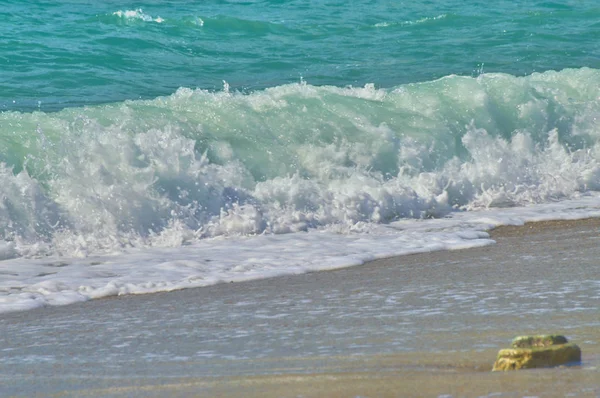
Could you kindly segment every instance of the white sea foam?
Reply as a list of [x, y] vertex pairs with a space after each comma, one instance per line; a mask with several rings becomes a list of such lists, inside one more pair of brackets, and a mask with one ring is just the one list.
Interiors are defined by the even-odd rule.
[[[521, 225], [526, 222], [554, 219], [575, 219], [593, 216], [600, 217], [600, 196], [596, 195], [570, 201], [526, 207], [456, 213], [450, 218], [422, 220], [404, 220], [385, 225], [370, 225], [367, 232], [341, 234], [328, 230], [286, 234], [206, 239], [178, 248], [157, 247], [140, 250], [132, 249], [118, 255], [99, 256], [82, 259], [71, 258], [15, 259], [0, 262], [0, 312], [26, 310], [48, 305], [63, 305], [86, 300], [115, 295], [148, 293], [264, 278], [360, 265], [370, 260], [404, 254], [475, 247], [493, 243], [485, 231], [499, 225]], [[175, 234], [169, 230], [165, 235]], [[173, 237], [163, 236], [167, 241]]]
[[143, 12], [141, 8], [133, 10], [118, 10], [112, 14], [121, 18], [133, 20], [140, 20], [146, 22], [153, 22], [160, 23], [164, 22], [164, 19], [160, 17], [153, 18], [153, 17]]
[[[373, 84], [358, 88], [318, 87], [303, 83], [280, 86], [248, 94], [181, 89], [169, 97], [84, 108], [71, 108], [55, 113], [0, 112], [0, 138], [6, 145], [0, 154], [0, 260], [5, 307], [12, 309], [67, 302], [113, 294], [139, 293], [358, 264], [376, 257], [489, 243], [479, 233], [491, 224], [474, 222], [485, 213], [495, 223], [517, 223], [538, 218], [585, 217], [596, 213], [595, 195], [600, 189], [600, 99], [596, 88], [600, 81], [600, 71], [585, 68], [518, 77], [502, 74], [484, 74], [476, 78], [451, 76], [435, 81], [378, 90]], [[557, 210], [547, 203], [575, 201], [584, 200], [582, 212], [560, 205]], [[472, 223], [456, 229], [455, 221], [464, 219]], [[449, 222], [454, 226], [450, 232], [438, 230]], [[68, 263], [63, 267], [44, 265], [55, 261]], [[531, 205], [546, 205], [530, 214]], [[197, 259], [210, 252], [207, 263]], [[103, 264], [90, 265], [99, 255]], [[435, 217], [437, 221], [414, 221]]]

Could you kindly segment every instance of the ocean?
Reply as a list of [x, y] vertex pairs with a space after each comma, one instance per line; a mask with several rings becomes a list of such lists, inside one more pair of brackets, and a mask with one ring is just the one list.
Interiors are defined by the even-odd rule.
[[589, 0], [555, 2], [483, 1], [267, 1], [249, 0], [97, 2], [78, 0], [50, 2], [3, 0], [0, 17], [0, 312], [20, 311], [48, 305], [61, 305], [114, 295], [148, 293], [355, 266], [377, 258], [494, 244], [486, 231], [499, 225], [519, 225], [531, 221], [600, 217], [600, 6]]

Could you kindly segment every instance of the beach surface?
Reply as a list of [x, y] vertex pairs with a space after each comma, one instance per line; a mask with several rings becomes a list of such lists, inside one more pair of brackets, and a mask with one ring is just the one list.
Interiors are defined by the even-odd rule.
[[[498, 244], [474, 249], [436, 252], [378, 260], [359, 267], [148, 295], [114, 297], [61, 307], [51, 307], [0, 315], [0, 396], [152, 396], [337, 397], [502, 396], [569, 396], [594, 397], [600, 395], [600, 233], [600, 219], [575, 221], [540, 222], [518, 227], [500, 227], [489, 233]], [[508, 346], [514, 336], [535, 333], [562, 333], [582, 348], [583, 360], [581, 366], [502, 373], [490, 372], [498, 350]]]

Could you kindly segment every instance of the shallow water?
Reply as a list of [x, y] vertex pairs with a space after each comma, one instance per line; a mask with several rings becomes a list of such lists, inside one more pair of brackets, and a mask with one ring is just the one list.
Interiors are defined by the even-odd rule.
[[[2, 377], [23, 390], [31, 372], [57, 389], [116, 385], [147, 384], [153, 375], [161, 375], [163, 385], [182, 377], [193, 378], [331, 372], [424, 372], [432, 377], [439, 372], [471, 372], [489, 372], [498, 349], [506, 347], [514, 336], [531, 333], [562, 333], [581, 347], [584, 355], [580, 373], [564, 374], [571, 380], [580, 376], [583, 383], [569, 389], [560, 376], [554, 383], [582, 395], [590, 374], [597, 371], [600, 361], [597, 308], [600, 292], [600, 277], [595, 266], [599, 249], [597, 233], [600, 221], [590, 220], [528, 226], [497, 232], [498, 245], [466, 250], [433, 253], [395, 258], [343, 270], [302, 275], [138, 297], [133, 296], [3, 315], [0, 331]], [[516, 384], [502, 391], [508, 396], [528, 384]], [[452, 391], [459, 384], [447, 384], [430, 391]], [[497, 379], [483, 378], [482, 386], [497, 386]]]

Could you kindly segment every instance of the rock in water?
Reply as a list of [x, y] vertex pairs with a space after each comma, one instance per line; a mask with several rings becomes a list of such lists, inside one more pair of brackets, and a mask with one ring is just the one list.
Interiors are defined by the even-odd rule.
[[545, 347], [553, 345], [565, 344], [569, 342], [564, 336], [560, 335], [537, 335], [535, 336], [519, 336], [514, 339], [511, 344], [511, 347], [516, 348], [522, 348]]
[[512, 348], [504, 349], [500, 350], [492, 371], [500, 371], [524, 369], [550, 367], [571, 364], [576, 364], [581, 362], [581, 349], [575, 344], [569, 342], [564, 336], [558, 335], [538, 335], [534, 336], [520, 336], [515, 338], [511, 344]]

